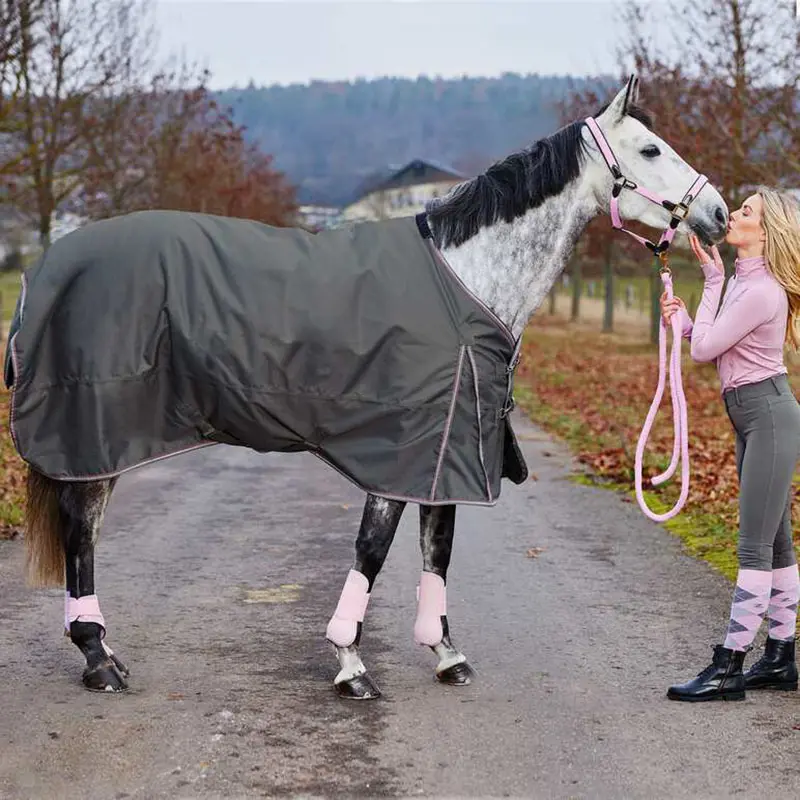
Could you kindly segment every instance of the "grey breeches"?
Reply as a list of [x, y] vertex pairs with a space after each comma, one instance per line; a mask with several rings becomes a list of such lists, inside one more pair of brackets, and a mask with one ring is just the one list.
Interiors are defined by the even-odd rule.
[[740, 569], [770, 570], [791, 566], [796, 561], [792, 535], [791, 514], [792, 481], [800, 450], [800, 408], [791, 390], [786, 375], [781, 375], [724, 392], [725, 406], [736, 433], [736, 459], [740, 485], [738, 557]]

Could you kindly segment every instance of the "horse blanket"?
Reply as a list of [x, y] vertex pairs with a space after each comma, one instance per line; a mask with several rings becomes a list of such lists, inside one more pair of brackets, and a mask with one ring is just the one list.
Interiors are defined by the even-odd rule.
[[6, 354], [5, 381], [12, 390], [10, 428], [18, 453], [38, 471], [57, 480], [89, 480], [115, 476], [137, 466], [214, 442], [245, 446], [260, 452], [312, 452], [368, 493], [432, 505], [451, 503], [495, 504], [503, 476], [519, 484], [528, 474], [508, 419], [517, 345], [507, 328], [463, 286], [434, 246], [422, 217], [355, 224], [315, 234], [296, 228], [276, 228], [253, 221], [185, 212], [143, 211], [89, 224], [55, 242], [39, 262], [25, 273]]

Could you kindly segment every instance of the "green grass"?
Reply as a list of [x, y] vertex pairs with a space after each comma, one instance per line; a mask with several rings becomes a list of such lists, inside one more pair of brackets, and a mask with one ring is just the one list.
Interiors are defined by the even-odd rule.
[[22, 527], [24, 515], [22, 506], [18, 503], [3, 501], [0, 504], [0, 522], [4, 527], [17, 528]]
[[21, 277], [19, 272], [0, 272], [0, 302], [2, 305], [2, 322], [7, 323], [11, 321], [21, 287]]

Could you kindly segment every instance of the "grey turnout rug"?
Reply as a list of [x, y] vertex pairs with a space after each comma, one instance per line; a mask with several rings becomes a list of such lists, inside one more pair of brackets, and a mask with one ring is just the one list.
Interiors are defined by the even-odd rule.
[[90, 224], [56, 242], [39, 262], [25, 273], [6, 354], [5, 381], [12, 390], [10, 425], [17, 451], [36, 470], [55, 479], [88, 480], [117, 475], [133, 467], [215, 442], [246, 446], [260, 452], [312, 452], [365, 490], [381, 496], [429, 504], [497, 502], [502, 476], [521, 483], [528, 473], [507, 417], [516, 350], [511, 333], [458, 281], [415, 218], [358, 224], [316, 234], [243, 220], [182, 212], [146, 211]]

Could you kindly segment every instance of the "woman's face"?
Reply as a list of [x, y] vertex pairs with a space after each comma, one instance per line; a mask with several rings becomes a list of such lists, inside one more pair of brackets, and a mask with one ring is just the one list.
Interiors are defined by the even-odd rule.
[[766, 236], [762, 224], [762, 199], [757, 193], [746, 199], [740, 208], [730, 214], [726, 242], [740, 249], [750, 249], [757, 248], [759, 244], [765, 242]]

